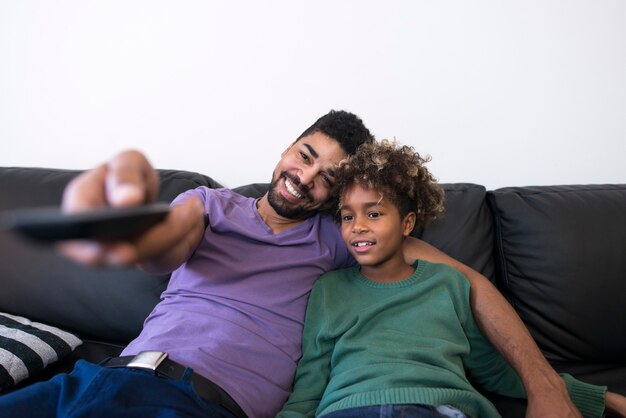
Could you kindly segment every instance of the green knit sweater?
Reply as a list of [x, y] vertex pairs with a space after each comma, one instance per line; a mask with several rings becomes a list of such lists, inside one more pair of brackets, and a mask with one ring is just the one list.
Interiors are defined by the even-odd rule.
[[[400, 282], [383, 283], [371, 281], [362, 276], [358, 267], [326, 273], [317, 281], [310, 295], [303, 334], [302, 357], [298, 365], [293, 393], [278, 416], [282, 418], [322, 416], [333, 411], [349, 408], [385, 404], [406, 404], [451, 405], [474, 417], [500, 417], [495, 407], [473, 387], [468, 378], [489, 391], [512, 397], [525, 397], [525, 392], [517, 374], [482, 335], [473, 318], [469, 302], [469, 283], [460, 273], [446, 265], [434, 264], [419, 260], [414, 275]], [[563, 375], [571, 398], [585, 417], [599, 417], [603, 414], [605, 388], [580, 382], [568, 375]]]

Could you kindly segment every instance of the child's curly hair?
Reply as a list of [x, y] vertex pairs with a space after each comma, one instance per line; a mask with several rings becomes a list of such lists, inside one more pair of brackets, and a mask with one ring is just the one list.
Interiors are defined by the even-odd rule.
[[340, 199], [348, 188], [356, 184], [360, 185], [368, 189], [375, 189], [396, 205], [403, 219], [409, 212], [416, 212], [416, 228], [423, 227], [427, 221], [437, 218], [444, 210], [444, 193], [424, 164], [430, 161], [429, 157], [424, 158], [411, 147], [398, 144], [395, 140], [382, 140], [382, 141], [363, 144], [352, 156], [341, 162], [335, 173], [335, 195]]

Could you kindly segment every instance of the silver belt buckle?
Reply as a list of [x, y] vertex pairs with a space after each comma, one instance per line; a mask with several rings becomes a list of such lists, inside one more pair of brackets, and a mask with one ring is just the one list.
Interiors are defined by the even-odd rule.
[[152, 370], [154, 373], [161, 363], [166, 359], [168, 355], [166, 352], [154, 351], [142, 351], [133, 358], [125, 367], [131, 368], [135, 368]]

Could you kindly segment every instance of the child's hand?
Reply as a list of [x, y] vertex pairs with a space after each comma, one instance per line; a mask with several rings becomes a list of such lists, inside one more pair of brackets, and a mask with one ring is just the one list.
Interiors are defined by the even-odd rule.
[[626, 418], [626, 397], [620, 394], [606, 391], [605, 400], [606, 412], [610, 413], [615, 416], [620, 417]]

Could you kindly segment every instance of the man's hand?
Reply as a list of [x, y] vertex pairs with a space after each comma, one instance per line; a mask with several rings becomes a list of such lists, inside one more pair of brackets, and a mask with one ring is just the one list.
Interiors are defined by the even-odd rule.
[[549, 375], [538, 375], [536, 380], [541, 380], [541, 382], [535, 382], [534, 389], [542, 388], [533, 392], [528, 392], [528, 401], [526, 413], [526, 418], [582, 418], [582, 414], [578, 410], [573, 403], [570, 398], [563, 380], [556, 372], [550, 372]]
[[137, 151], [126, 151], [117, 155], [110, 161], [92, 170], [84, 172], [69, 183], [64, 192], [62, 204], [63, 212], [76, 212], [105, 206], [124, 207], [154, 202], [157, 198], [159, 183], [158, 174], [143, 154]]
[[611, 416], [622, 417], [626, 417], [626, 397], [620, 394], [612, 392], [607, 392], [605, 396], [606, 412], [611, 413]]
[[[145, 269], [155, 273], [166, 273], [177, 267], [187, 259], [200, 241], [204, 228], [203, 206], [198, 199], [190, 199], [185, 202], [172, 208], [166, 219], [131, 241], [102, 242], [98, 241], [67, 241], [58, 244], [59, 251], [69, 258], [82, 264], [93, 266], [127, 266], [138, 263]], [[127, 151], [119, 154], [109, 162], [76, 177], [66, 188], [63, 197], [62, 208], [66, 213], [78, 212], [105, 206], [124, 207], [154, 202], [158, 195], [158, 174], [144, 155], [137, 151]]]

